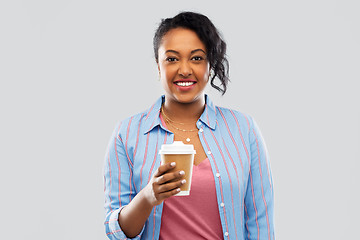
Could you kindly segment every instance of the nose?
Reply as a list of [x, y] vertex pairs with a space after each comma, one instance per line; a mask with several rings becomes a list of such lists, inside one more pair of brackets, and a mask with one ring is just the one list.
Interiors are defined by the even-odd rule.
[[189, 77], [192, 73], [192, 69], [189, 63], [187, 62], [189, 61], [182, 61], [180, 64], [178, 71], [179, 75], [180, 75], [185, 78]]

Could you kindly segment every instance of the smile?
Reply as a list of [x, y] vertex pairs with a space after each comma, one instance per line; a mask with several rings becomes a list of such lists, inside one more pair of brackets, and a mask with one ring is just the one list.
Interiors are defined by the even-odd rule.
[[184, 87], [193, 85], [194, 84], [196, 83], [194, 82], [175, 82], [176, 85]]

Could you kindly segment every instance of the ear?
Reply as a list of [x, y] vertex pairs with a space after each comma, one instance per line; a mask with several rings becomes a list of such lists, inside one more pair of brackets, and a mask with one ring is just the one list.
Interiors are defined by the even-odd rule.
[[209, 73], [208, 82], [211, 78], [212, 76], [212, 72], [210, 64], [209, 67]]
[[160, 66], [158, 62], [157, 61], [158, 75], [158, 81], [162, 80], [161, 79], [161, 77]]

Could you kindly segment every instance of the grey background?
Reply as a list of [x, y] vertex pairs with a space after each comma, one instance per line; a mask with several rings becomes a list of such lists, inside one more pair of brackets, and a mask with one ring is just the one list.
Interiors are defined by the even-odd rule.
[[1, 106], [0, 143], [1, 224], [0, 239], [36, 239], [41, 240], [106, 239], [103, 224], [103, 183], [102, 166], [106, 146], [116, 122], [149, 107], [162, 93], [152, 52], [152, 35], [161, 18], [174, 16], [181, 10], [194, 10], [206, 14], [221, 31], [228, 44], [231, 80], [228, 93], [223, 97], [211, 89], [206, 90], [215, 103], [251, 114], [258, 122], [268, 146], [275, 185], [275, 219], [277, 239], [353, 239], [358, 233], [360, 207], [359, 180], [360, 113], [358, 88], [360, 77], [360, 31], [359, 2], [347, 0], [257, 1], [128, 1], [65, 0], [59, 1], [37, 0], [30, 1], [2, 0], [0, 4], [0, 102]]

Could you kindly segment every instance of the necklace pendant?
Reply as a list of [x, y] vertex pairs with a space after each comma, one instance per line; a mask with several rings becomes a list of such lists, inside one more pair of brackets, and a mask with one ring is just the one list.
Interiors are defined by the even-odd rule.
[[189, 142], [190, 142], [190, 138], [187, 138], [186, 141]]

